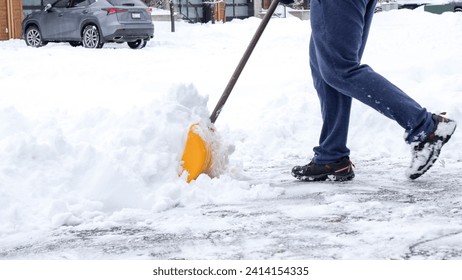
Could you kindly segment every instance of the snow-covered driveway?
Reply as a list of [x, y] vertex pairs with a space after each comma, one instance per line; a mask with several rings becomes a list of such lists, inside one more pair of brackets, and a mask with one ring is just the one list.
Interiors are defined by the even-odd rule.
[[[221, 156], [229, 161], [216, 178], [204, 176], [188, 185], [176, 175], [188, 124], [208, 117], [260, 20], [251, 18], [213, 25], [177, 23], [176, 32], [171, 34], [169, 23], [156, 22], [156, 36], [145, 49], [134, 51], [123, 45], [109, 44], [97, 51], [51, 43], [40, 49], [27, 48], [22, 40], [0, 42], [0, 222], [0, 259], [423, 259], [462, 259], [462, 138], [458, 129], [433, 168], [415, 182], [405, 179], [404, 172], [410, 160], [410, 152], [403, 140], [403, 131], [397, 124], [356, 102], [353, 107], [349, 142], [356, 173], [354, 181], [343, 183], [300, 183], [290, 176], [292, 165], [308, 162], [319, 135], [320, 119], [318, 100], [311, 81], [308, 64], [309, 22], [292, 18], [272, 20], [238, 82], [216, 125], [221, 142]], [[462, 123], [462, 56], [458, 55], [462, 42], [462, 13], [433, 15], [422, 10], [377, 13], [363, 61], [391, 80], [433, 112], [448, 111], [448, 116]]]

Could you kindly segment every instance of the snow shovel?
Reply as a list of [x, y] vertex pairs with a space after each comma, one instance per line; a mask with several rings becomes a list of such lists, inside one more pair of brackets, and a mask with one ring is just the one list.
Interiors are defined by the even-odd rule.
[[[200, 174], [209, 172], [213, 159], [210, 143], [200, 135], [200, 131], [208, 130], [210, 128], [203, 128], [198, 124], [192, 124], [189, 129], [184, 151], [182, 158], [182, 166], [183, 170], [180, 172], [180, 176], [185, 170], [189, 173], [187, 180], [188, 183], [197, 178]], [[263, 32], [279, 3], [279, 0], [273, 0], [267, 12], [261, 22], [256, 32], [250, 42], [244, 54], [231, 77], [223, 93], [210, 117], [211, 124], [214, 124], [227, 100], [243, 69]]]

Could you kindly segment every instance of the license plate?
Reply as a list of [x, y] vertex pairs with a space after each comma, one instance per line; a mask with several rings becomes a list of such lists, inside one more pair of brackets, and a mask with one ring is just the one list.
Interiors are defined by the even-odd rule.
[[141, 14], [139, 13], [132, 13], [131, 15], [133, 19], [140, 19], [141, 18]]

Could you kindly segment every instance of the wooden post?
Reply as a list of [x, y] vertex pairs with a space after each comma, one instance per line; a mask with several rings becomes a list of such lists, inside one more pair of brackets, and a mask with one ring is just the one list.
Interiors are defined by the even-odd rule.
[[221, 1], [216, 3], [214, 8], [214, 12], [215, 18], [217, 21], [222, 21], [224, 24], [226, 21], [226, 1], [224, 0]]
[[11, 0], [7, 0], [7, 16], [8, 24], [7, 22], [8, 35], [8, 39], [12, 39], [12, 37], [14, 33], [13, 14], [13, 9], [12, 5]]

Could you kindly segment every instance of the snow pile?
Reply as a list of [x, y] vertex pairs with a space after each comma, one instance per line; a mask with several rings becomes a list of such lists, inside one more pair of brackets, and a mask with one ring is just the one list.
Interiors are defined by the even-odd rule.
[[[0, 234], [7, 234], [50, 226], [75, 225], [96, 220], [125, 208], [145, 209], [157, 212], [181, 205], [189, 205], [193, 203], [229, 203], [252, 197], [266, 196], [266, 193], [277, 195], [273, 190], [262, 191], [263, 186], [250, 187], [248, 183], [236, 181], [230, 178], [214, 180], [205, 175], [189, 185], [185, 182], [185, 178], [179, 178], [180, 160], [189, 124], [200, 122], [208, 118], [207, 99], [199, 95], [193, 85], [178, 85], [167, 94], [160, 94], [159, 99], [146, 106], [134, 108], [123, 114], [104, 109], [89, 110], [78, 116], [72, 115], [65, 111], [55, 110], [35, 118], [28, 118], [13, 107], [0, 108], [0, 117], [3, 121], [0, 127], [0, 186], [2, 211], [0, 217], [4, 221], [0, 227]], [[228, 157], [215, 149], [216, 157]]]

